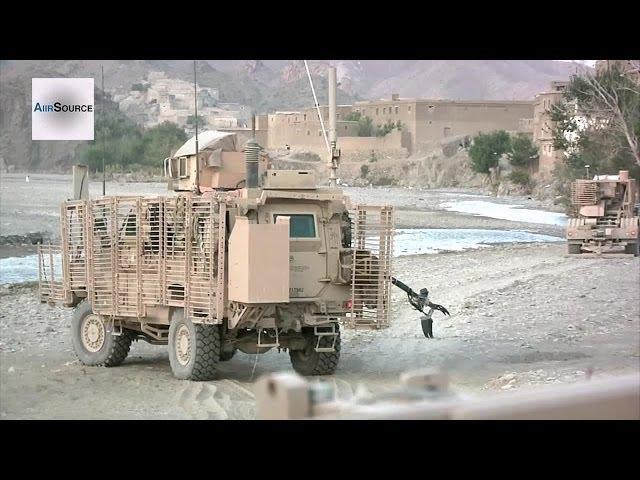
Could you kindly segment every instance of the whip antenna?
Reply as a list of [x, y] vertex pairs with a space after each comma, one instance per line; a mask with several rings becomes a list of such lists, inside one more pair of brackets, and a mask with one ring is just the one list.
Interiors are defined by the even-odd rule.
[[308, 66], [307, 62], [308, 61], [304, 60], [306, 71], [310, 84], [316, 108], [321, 126], [326, 146], [328, 152], [331, 154], [331, 149], [325, 128], [323, 120], [319, 106], [316, 94], [313, 83]]

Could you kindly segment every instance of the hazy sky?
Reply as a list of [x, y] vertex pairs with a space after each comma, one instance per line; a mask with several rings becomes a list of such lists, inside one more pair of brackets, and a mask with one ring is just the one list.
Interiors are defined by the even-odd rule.
[[594, 67], [595, 65], [596, 60], [558, 60], [561, 61], [566, 62], [570, 62], [572, 61], [582, 63], [590, 67]]

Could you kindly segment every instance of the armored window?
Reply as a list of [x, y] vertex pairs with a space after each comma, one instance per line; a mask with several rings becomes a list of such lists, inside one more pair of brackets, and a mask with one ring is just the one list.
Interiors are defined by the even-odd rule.
[[411, 112], [412, 111], [412, 107], [410, 104], [408, 107], [408, 112]]
[[386, 114], [386, 108], [387, 107], [383, 108], [383, 114]]
[[399, 107], [397, 106], [395, 106], [395, 113], [398, 114], [399, 112]]
[[188, 176], [187, 171], [187, 161], [186, 157], [180, 157], [179, 160], [179, 177], [181, 178], [185, 178]]
[[290, 238], [316, 238], [315, 222], [313, 214], [274, 214], [274, 224], [276, 221], [278, 216], [286, 216], [290, 217], [289, 226], [290, 224]]

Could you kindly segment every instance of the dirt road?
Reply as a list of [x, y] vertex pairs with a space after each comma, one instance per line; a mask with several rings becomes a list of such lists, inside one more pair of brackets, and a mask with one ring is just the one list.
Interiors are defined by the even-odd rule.
[[[362, 383], [371, 391], [380, 391], [395, 385], [401, 372], [417, 367], [441, 365], [452, 374], [453, 387], [461, 391], [508, 390], [544, 383], [570, 382], [582, 379], [592, 370], [595, 377], [625, 372], [639, 372], [640, 346], [638, 274], [640, 259], [580, 259], [564, 256], [564, 245], [531, 245], [489, 248], [461, 253], [399, 257], [395, 263], [395, 272], [414, 286], [428, 285], [434, 301], [450, 307], [452, 318], [436, 317], [433, 340], [423, 338], [417, 316], [410, 310], [400, 289], [393, 292], [393, 326], [382, 332], [344, 331], [342, 356], [338, 371], [329, 381], [335, 382], [339, 395], [350, 396]], [[171, 376], [166, 348], [140, 342], [133, 345], [128, 360], [119, 368], [84, 367], [77, 362], [71, 348], [69, 329], [70, 311], [38, 304], [33, 288], [4, 288], [1, 298], [0, 341], [0, 415], [5, 418], [253, 418], [255, 410], [252, 382], [264, 373], [291, 369], [287, 354], [273, 351], [258, 357], [238, 353], [231, 361], [220, 366], [220, 380], [203, 383], [180, 382]]]

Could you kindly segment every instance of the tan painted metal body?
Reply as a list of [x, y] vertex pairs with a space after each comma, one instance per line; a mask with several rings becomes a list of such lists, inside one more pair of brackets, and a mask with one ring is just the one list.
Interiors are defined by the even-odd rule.
[[640, 224], [635, 205], [638, 201], [636, 181], [628, 176], [628, 171], [620, 171], [618, 175], [605, 175], [597, 176], [592, 180], [576, 180], [571, 187], [572, 214], [568, 220], [566, 230], [568, 254], [629, 254], [638, 255], [640, 240]]
[[[304, 329], [313, 329], [344, 323], [350, 326], [377, 328], [388, 326], [393, 224], [391, 207], [351, 206], [341, 189], [312, 186], [316, 179], [311, 172], [264, 170], [261, 188], [229, 188], [244, 173], [234, 166], [229, 176], [223, 170], [209, 177], [201, 171], [200, 177], [210, 188], [200, 185], [202, 193], [182, 192], [175, 196], [157, 197], [124, 196], [68, 201], [61, 206], [61, 246], [40, 248], [40, 300], [74, 306], [85, 298], [94, 312], [119, 328], [132, 330], [151, 343], [166, 343], [174, 312], [179, 309], [194, 324], [222, 325], [226, 341], [244, 351], [262, 353], [273, 347], [292, 348]], [[265, 329], [273, 332], [277, 340], [263, 348], [239, 338]], [[180, 180], [183, 189], [193, 178], [192, 172]], [[222, 151], [222, 166], [226, 157]]]

